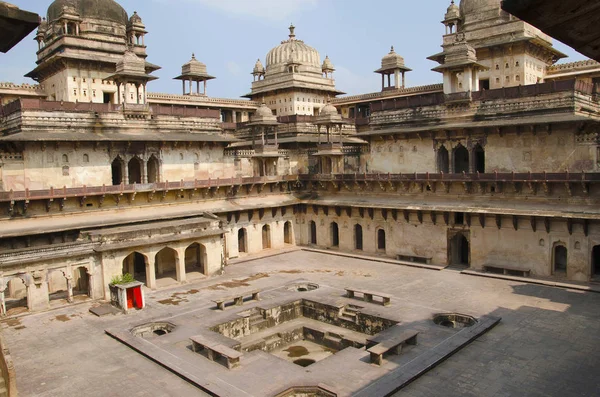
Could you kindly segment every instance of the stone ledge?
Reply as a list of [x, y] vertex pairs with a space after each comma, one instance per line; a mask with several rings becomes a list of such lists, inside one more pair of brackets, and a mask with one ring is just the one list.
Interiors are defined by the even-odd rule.
[[567, 282], [563, 282], [526, 277], [512, 276], [485, 272], [473, 270], [465, 270], [460, 272], [463, 274], [474, 276], [484, 277], [500, 279], [538, 285], [568, 289], [572, 289], [582, 291], [600, 293], [600, 285], [590, 285], [576, 284]]

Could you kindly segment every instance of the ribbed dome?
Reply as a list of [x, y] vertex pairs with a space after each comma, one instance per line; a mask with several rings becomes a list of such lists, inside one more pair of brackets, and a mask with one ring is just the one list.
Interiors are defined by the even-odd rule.
[[109, 21], [127, 25], [128, 21], [128, 17], [126, 12], [119, 4], [112, 0], [55, 0], [49, 7], [47, 13], [48, 21], [53, 21], [57, 19], [65, 6], [75, 8], [79, 12], [81, 19], [91, 18]]
[[331, 61], [327, 55], [323, 63], [322, 68], [323, 71], [327, 71], [334, 70], [334, 67]]
[[268, 117], [273, 116], [272, 110], [264, 103], [256, 110], [255, 115], [255, 116]]
[[454, 0], [452, 0], [451, 5], [448, 7], [447, 12], [445, 16], [445, 20], [457, 19], [460, 18], [460, 11], [459, 7], [455, 4]]
[[266, 64], [267, 70], [270, 66], [279, 65], [284, 65], [288, 63], [293, 55], [293, 60], [302, 65], [309, 65], [317, 68], [321, 68], [321, 63], [320, 56], [317, 50], [303, 43], [303, 41], [295, 39], [294, 28], [293, 24], [290, 28], [290, 32], [289, 39], [283, 42], [278, 46], [269, 51], [266, 57]]
[[328, 116], [337, 115], [338, 113], [337, 109], [330, 103], [329, 102], [326, 106], [321, 109], [319, 115], [322, 116]]
[[461, 0], [460, 7], [460, 11], [463, 16], [467, 13], [477, 12], [490, 10], [495, 9], [500, 9], [501, 5], [501, 0]]

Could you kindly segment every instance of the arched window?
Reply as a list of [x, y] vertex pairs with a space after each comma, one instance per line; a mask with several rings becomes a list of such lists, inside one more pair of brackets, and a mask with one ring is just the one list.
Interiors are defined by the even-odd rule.
[[111, 165], [112, 173], [112, 184], [115, 185], [120, 185], [123, 181], [124, 177], [123, 172], [123, 164], [124, 164], [123, 160], [119, 157], [118, 157], [113, 160], [113, 161]]
[[562, 243], [557, 243], [554, 248], [553, 258], [554, 264], [554, 273], [566, 272], [567, 269], [568, 253], [566, 246], [561, 244]]
[[148, 183], [156, 183], [160, 182], [159, 173], [159, 162], [157, 158], [153, 155], [149, 158], [149, 159], [147, 163]]
[[354, 235], [355, 249], [358, 250], [363, 250], [363, 233], [362, 226], [358, 224], [357, 223], [354, 227]]
[[330, 226], [331, 242], [332, 247], [338, 247], [339, 245], [339, 227], [337, 223], [336, 222], [332, 222]]
[[449, 173], [449, 164], [450, 166], [449, 159], [449, 155], [448, 151], [444, 145], [442, 145], [438, 150], [438, 172], [443, 173]]
[[238, 252], [243, 253], [249, 252], [247, 250], [247, 236], [246, 229], [242, 228], [238, 230]]
[[377, 249], [380, 250], [385, 251], [386, 249], [386, 237], [385, 230], [381, 229], [378, 229], [377, 232]]
[[85, 163], [89, 163], [89, 156], [88, 154], [84, 154], [83, 157], [83, 162]]
[[262, 228], [262, 245], [263, 249], [267, 249], [271, 248], [271, 237], [270, 226], [265, 224]]
[[309, 238], [310, 244], [317, 244], [317, 229], [316, 224], [314, 221], [310, 221], [309, 226]]
[[485, 152], [481, 145], [477, 144], [473, 150], [473, 156], [475, 168], [475, 171], [481, 173], [485, 173]]
[[284, 243], [287, 244], [293, 244], [292, 224], [290, 221], [286, 221], [284, 225]]
[[69, 161], [68, 156], [67, 154], [63, 154], [62, 157], [63, 164], [64, 163], [68, 163]]
[[135, 183], [139, 184], [142, 183], [141, 162], [140, 158], [135, 157], [130, 160], [128, 164], [129, 184], [133, 184]]
[[469, 173], [469, 153], [467, 149], [461, 144], [460, 144], [454, 149], [453, 168], [454, 173], [463, 173], [461, 172]]

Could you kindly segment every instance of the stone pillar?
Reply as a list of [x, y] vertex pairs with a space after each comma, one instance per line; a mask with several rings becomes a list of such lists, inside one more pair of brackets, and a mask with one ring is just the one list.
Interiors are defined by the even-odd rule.
[[79, 24], [76, 24], [76, 35], [79, 36], [80, 32]]
[[148, 256], [149, 257], [145, 258], [146, 262], [146, 284], [148, 288], [152, 289], [156, 289], [156, 285], [155, 262], [155, 256], [148, 255]]
[[470, 67], [465, 69], [463, 72], [463, 91], [468, 92], [472, 91], [473, 87], [473, 81], [472, 70]]
[[443, 72], [443, 88], [444, 94], [450, 94], [453, 92], [452, 87], [452, 74], [449, 70]]
[[200, 81], [198, 81], [200, 80], [196, 81], [197, 89], [197, 93], [200, 94]]
[[396, 89], [400, 88], [400, 71], [401, 70], [397, 69], [395, 71], [395, 87]]
[[402, 88], [405, 88], [406, 84], [405, 86], [405, 73], [403, 70], [402, 75]]
[[391, 87], [391, 74], [388, 73], [387, 75], [388, 81], [388, 85], [386, 86]]
[[66, 276], [67, 284], [67, 302], [72, 303], [73, 303], [73, 293], [72, 278], [74, 278], [70, 275], [68, 275]]
[[382, 78], [382, 84], [381, 88], [382, 90], [383, 91], [385, 87], [385, 76], [382, 72], [381, 76]]
[[207, 91], [207, 82], [208, 81], [204, 80], [204, 95], [206, 95]]
[[182, 283], [186, 283], [186, 279], [185, 258], [185, 247], [181, 248], [176, 249], [177, 254], [178, 258], [176, 260], [176, 278], [178, 282]]
[[182, 95], [185, 95], [186, 93], [185, 84], [185, 80], [182, 80]]
[[27, 301], [29, 310], [34, 311], [45, 310], [49, 308], [49, 296], [47, 276], [41, 273], [35, 273], [32, 277], [26, 284], [27, 290]]
[[148, 182], [148, 174], [147, 161], [145, 161], [142, 159], [140, 159], [142, 165], [141, 170], [142, 175], [141, 176], [141, 181], [143, 184], [147, 184]]
[[140, 104], [140, 84], [138, 83], [135, 84], [136, 90], [136, 102], [134, 103]]

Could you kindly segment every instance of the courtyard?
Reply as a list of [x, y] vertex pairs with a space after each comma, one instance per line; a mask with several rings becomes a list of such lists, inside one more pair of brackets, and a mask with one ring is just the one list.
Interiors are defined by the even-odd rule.
[[[435, 313], [460, 313], [480, 319], [487, 315], [502, 319], [497, 325], [443, 362], [399, 391], [397, 396], [594, 396], [600, 388], [600, 378], [597, 374], [600, 357], [597, 337], [600, 332], [600, 294], [540, 286], [513, 281], [469, 276], [453, 270], [431, 270], [300, 250], [229, 265], [223, 275], [153, 292], [146, 291], [147, 308], [133, 314], [97, 317], [87, 311], [98, 302], [83, 302], [72, 306], [3, 321], [2, 328], [17, 371], [17, 384], [22, 395], [49, 396], [123, 396], [189, 396], [206, 395], [200, 389], [106, 334], [104, 330], [125, 329], [159, 320], [194, 323], [200, 325], [232, 317], [239, 311], [271, 305], [281, 296], [330, 302], [343, 301], [364, 307], [367, 312], [404, 323], [416, 323]], [[393, 370], [418, 353], [417, 349], [429, 346], [447, 329], [431, 326], [421, 333], [418, 346], [410, 347], [399, 356], [385, 359], [381, 367], [363, 362], [350, 362], [348, 349], [337, 352], [306, 340], [272, 350], [271, 355], [280, 357], [266, 360], [254, 354], [242, 359], [242, 368], [255, 368], [266, 376], [270, 395], [285, 385], [289, 378], [305, 371], [307, 380], [319, 372], [328, 371], [332, 380], [329, 384], [344, 394], [359, 392], [378, 395], [364, 386]], [[211, 299], [251, 290], [261, 290], [261, 299], [258, 303], [247, 302], [241, 307], [228, 307], [220, 315]], [[386, 307], [343, 297], [347, 287], [376, 291], [391, 295], [391, 305]], [[238, 386], [236, 395], [266, 395], [256, 393], [259, 378], [245, 377], [242, 382], [234, 376], [241, 368], [230, 371], [231, 380], [224, 387]], [[303, 356], [306, 352], [318, 362], [303, 368], [293, 363], [294, 355]], [[205, 376], [229, 371], [221, 365], [204, 360]], [[288, 286], [311, 282], [320, 286], [315, 291], [293, 292]], [[258, 335], [249, 335], [241, 344], [250, 346]], [[314, 328], [304, 322], [298, 326]], [[279, 360], [292, 361], [283, 366]], [[347, 363], [338, 365], [334, 360]]]

